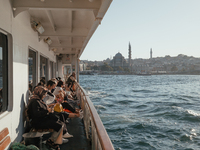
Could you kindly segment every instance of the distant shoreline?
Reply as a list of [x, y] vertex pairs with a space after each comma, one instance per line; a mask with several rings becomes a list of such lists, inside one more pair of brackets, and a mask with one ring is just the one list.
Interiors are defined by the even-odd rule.
[[79, 74], [82, 75], [131, 75], [144, 76], [159, 75], [200, 75], [200, 73], [167, 73], [163, 74], [159, 73], [155, 74], [156, 73], [152, 74], [136, 74], [132, 73], [134, 74], [128, 73], [100, 73], [96, 74]]

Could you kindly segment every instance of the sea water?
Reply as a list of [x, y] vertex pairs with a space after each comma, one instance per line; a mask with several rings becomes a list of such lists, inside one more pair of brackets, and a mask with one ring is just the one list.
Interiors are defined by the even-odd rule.
[[155, 75], [147, 76], [125, 75], [80, 75], [80, 85], [85, 89], [94, 105], [101, 119], [116, 150], [136, 150], [134, 149], [149, 150], [195, 150], [200, 149], [200, 76], [192, 75]]

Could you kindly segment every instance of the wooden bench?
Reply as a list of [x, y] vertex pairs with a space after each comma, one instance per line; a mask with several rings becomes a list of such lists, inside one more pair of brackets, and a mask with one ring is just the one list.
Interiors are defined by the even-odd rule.
[[9, 132], [8, 128], [4, 128], [0, 133], [0, 150], [4, 150], [11, 142], [10, 136], [8, 136]]
[[26, 126], [28, 126], [29, 129], [30, 127], [30, 131], [28, 133], [24, 133], [22, 136], [24, 137], [25, 145], [27, 145], [31, 142], [25, 142], [28, 141], [29, 139], [40, 138], [40, 142], [39, 145], [36, 145], [40, 148], [42, 143], [42, 139], [43, 135], [54, 131], [53, 129], [38, 129], [32, 128], [31, 121], [31, 119], [29, 118], [27, 106], [26, 106], [25, 110], [24, 114], [25, 112]]
[[37, 129], [33, 128], [29, 131], [32, 132], [41, 132], [39, 133], [46, 132], [53, 132], [55, 130], [51, 129]]

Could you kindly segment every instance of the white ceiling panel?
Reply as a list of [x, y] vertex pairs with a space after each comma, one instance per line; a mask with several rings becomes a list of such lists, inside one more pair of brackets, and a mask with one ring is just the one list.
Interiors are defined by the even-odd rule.
[[10, 0], [13, 8], [13, 15], [16, 16], [24, 11], [28, 10], [32, 19], [33, 20], [41, 23], [45, 31], [39, 36], [40, 40], [45, 39], [49, 37], [52, 41], [52, 45], [49, 45], [49, 49], [54, 51], [56, 55], [57, 54], [75, 54], [79, 58], [81, 55], [91, 37], [100, 23], [112, 1], [113, 0], [92, 0], [94, 1], [88, 0]]

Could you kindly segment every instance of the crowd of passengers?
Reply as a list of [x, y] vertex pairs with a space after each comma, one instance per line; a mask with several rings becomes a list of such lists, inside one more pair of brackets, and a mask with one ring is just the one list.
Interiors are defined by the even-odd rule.
[[69, 134], [67, 130], [66, 125], [68, 123], [68, 118], [75, 118], [77, 117], [82, 118], [83, 116], [82, 111], [80, 108], [80, 101], [76, 99], [75, 88], [75, 81], [76, 83], [75, 73], [73, 72], [71, 76], [68, 79], [64, 85], [64, 82], [60, 79], [62, 78], [54, 78], [50, 80], [46, 83], [45, 78], [41, 78], [41, 79], [37, 86], [33, 87], [33, 90], [31, 84], [29, 86], [29, 94], [30, 96], [28, 105], [27, 109], [27, 113], [30, 120], [31, 118], [31, 126], [36, 129], [53, 129], [54, 131], [51, 136], [46, 142], [47, 145], [54, 149], [59, 150], [59, 145], [68, 142], [68, 138], [73, 137], [73, 135]]

